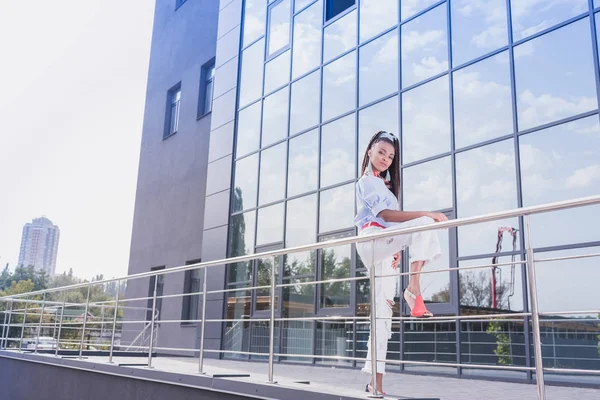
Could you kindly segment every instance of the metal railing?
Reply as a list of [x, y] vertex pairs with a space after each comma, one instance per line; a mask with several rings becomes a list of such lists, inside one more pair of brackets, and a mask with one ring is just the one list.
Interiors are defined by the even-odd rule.
[[[8, 296], [0, 297], [0, 306], [4, 308], [0, 341], [0, 349], [10, 349], [17, 341], [21, 352], [25, 333], [33, 329], [38, 333], [34, 349], [38, 351], [39, 338], [44, 330], [53, 329], [52, 337], [57, 334], [56, 357], [62, 345], [78, 345], [80, 358], [84, 347], [94, 343], [89, 335], [86, 343], [85, 334], [95, 330], [91, 326], [101, 325], [102, 337], [105, 323], [110, 325], [109, 359], [112, 363], [114, 349], [127, 348], [123, 341], [123, 333], [132, 331], [124, 328], [130, 325], [144, 324], [140, 335], [145, 336], [149, 330], [148, 345], [135, 345], [136, 338], [128, 346], [147, 350], [148, 355], [147, 367], [152, 368], [153, 353], [158, 351], [199, 352], [198, 373], [203, 374], [204, 355], [208, 353], [264, 357], [268, 358], [268, 381], [274, 383], [274, 357], [339, 361], [364, 361], [364, 358], [340, 355], [279, 353], [275, 351], [275, 324], [295, 321], [345, 322], [349, 321], [362, 322], [370, 326], [372, 356], [370, 361], [372, 371], [377, 371], [377, 361], [400, 365], [414, 365], [534, 372], [539, 400], [545, 399], [544, 372], [600, 375], [600, 370], [590, 369], [544, 368], [542, 361], [542, 344], [539, 317], [550, 315], [600, 314], [600, 309], [576, 311], [540, 312], [537, 293], [536, 264], [561, 260], [599, 257], [600, 253], [575, 256], [535, 259], [532, 245], [530, 215], [579, 207], [600, 204], [600, 195], [522, 208], [393, 231], [387, 231], [359, 237], [349, 237], [295, 247], [205, 262], [99, 281]], [[276, 283], [276, 257], [361, 242], [370, 241], [373, 249], [376, 239], [431, 230], [440, 230], [512, 217], [524, 217], [526, 237], [526, 260], [499, 264], [491, 264], [421, 271], [422, 274], [481, 269], [506, 265], [523, 265], [526, 270], [530, 311], [498, 314], [438, 316], [422, 320], [404, 316], [387, 317], [393, 322], [416, 321], [422, 323], [455, 322], [456, 326], [463, 321], [484, 321], [523, 318], [524, 323], [531, 321], [533, 344], [534, 366], [476, 364], [468, 362], [436, 362], [388, 359], [385, 355], [377, 355], [376, 336], [376, 321], [383, 318], [377, 316], [375, 280], [387, 277], [409, 276], [414, 273], [406, 272], [376, 277], [374, 268], [370, 268], [369, 276], [319, 280], [281, 284]], [[291, 286], [319, 285], [354, 281], [370, 281], [370, 316], [344, 315], [337, 316], [275, 317], [276, 291]], [[200, 344], [198, 349], [167, 347], [159, 347], [155, 339], [158, 332], [157, 313], [157, 302], [165, 299], [201, 295], [201, 319], [161, 320], [160, 324], [175, 323], [200, 323]], [[269, 314], [261, 318], [228, 318], [212, 319], [206, 318], [207, 295], [253, 291], [270, 289]], [[272, 262], [269, 285], [233, 288], [207, 291], [207, 268], [267, 258]], [[254, 346], [267, 351], [215, 350], [205, 348], [205, 323], [235, 323], [228, 331], [234, 334], [235, 328], [244, 329], [244, 323], [268, 323], [268, 336], [264, 331], [258, 344]], [[119, 289], [123, 281], [137, 280], [154, 277], [152, 296], [126, 298], [117, 290], [116, 299], [107, 301], [91, 301], [90, 294], [93, 286], [116, 282]], [[203, 268], [202, 292], [158, 295], [159, 276], [191, 270]], [[122, 306], [123, 302], [145, 302], [151, 303], [151, 319], [135, 320], [131, 316], [119, 318], [119, 311], [147, 310], [143, 307]], [[70, 307], [85, 307], [82, 321], [64, 321], [64, 310]], [[70, 290], [87, 288], [86, 303], [65, 302]], [[82, 328], [79, 340], [60, 340], [63, 330]], [[49, 301], [45, 297], [63, 292], [63, 302]], [[90, 309], [101, 307], [101, 319], [94, 316], [88, 317]], [[115, 341], [118, 325], [121, 329], [121, 339], [119, 345]], [[39, 316], [38, 322], [26, 322], [33, 316]], [[105, 321], [106, 309], [113, 311], [108, 313], [112, 320]], [[18, 329], [19, 338], [11, 337], [11, 333]], [[54, 315], [49, 322], [44, 322], [44, 316]], [[21, 323], [15, 323], [15, 317], [23, 316]], [[376, 380], [373, 380], [373, 392], [377, 393]], [[314, 340], [309, 337], [298, 340]]]

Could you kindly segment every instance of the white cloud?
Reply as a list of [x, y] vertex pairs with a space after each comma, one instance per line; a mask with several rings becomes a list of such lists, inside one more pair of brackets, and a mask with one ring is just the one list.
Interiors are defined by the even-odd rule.
[[423, 80], [427, 78], [438, 74], [448, 69], [448, 64], [447, 60], [438, 61], [435, 56], [430, 56], [421, 59], [419, 63], [412, 63], [412, 69], [413, 75], [419, 80]]
[[571, 189], [579, 189], [584, 188], [589, 186], [596, 181], [600, 179], [600, 164], [592, 165], [582, 168], [578, 169], [571, 175], [566, 179], [565, 186]]
[[429, 30], [424, 32], [420, 32], [412, 29], [411, 31], [403, 32], [402, 37], [402, 49], [404, 56], [415, 50], [423, 51], [424, 50], [433, 47], [445, 46], [446, 40], [446, 35], [444, 31], [440, 30]]
[[526, 88], [519, 96], [519, 122], [521, 130], [540, 125], [591, 110], [598, 107], [597, 99], [592, 97], [577, 97], [568, 99], [548, 94], [536, 95]]

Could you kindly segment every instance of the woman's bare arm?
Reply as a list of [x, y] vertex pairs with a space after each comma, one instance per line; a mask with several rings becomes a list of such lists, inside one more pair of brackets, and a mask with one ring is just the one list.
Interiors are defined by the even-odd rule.
[[439, 222], [447, 221], [448, 219], [445, 214], [436, 212], [412, 211], [404, 211], [386, 210], [382, 210], [377, 216], [387, 222], [404, 222], [418, 218], [423, 217], [431, 217], [434, 221]]

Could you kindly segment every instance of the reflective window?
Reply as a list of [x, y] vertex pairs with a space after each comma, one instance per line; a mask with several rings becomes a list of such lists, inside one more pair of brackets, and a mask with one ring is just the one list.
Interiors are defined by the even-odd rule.
[[315, 129], [289, 140], [288, 189], [287, 196], [289, 197], [317, 189], [318, 181], [318, 169], [319, 165], [318, 152], [318, 146], [319, 142], [318, 129]]
[[600, 7], [600, 0], [594, 0], [594, 8], [596, 8]]
[[362, 42], [391, 27], [398, 23], [398, 0], [361, 0], [360, 5], [360, 41]]
[[424, 14], [402, 26], [401, 34], [402, 38], [402, 87], [407, 87], [444, 71], [448, 70], [447, 26], [446, 5], [443, 4]]
[[404, 164], [446, 152], [450, 150], [450, 122], [448, 80], [447, 75], [437, 79], [402, 94], [402, 152]]
[[523, 130], [591, 110], [598, 108], [595, 86], [594, 71], [589, 22], [586, 18], [518, 46], [514, 48], [519, 130]]
[[[320, 280], [350, 278], [351, 274], [351, 246], [348, 245], [325, 248], [321, 251], [321, 273]], [[351, 282], [338, 282], [332, 283], [321, 284], [320, 295], [320, 308], [331, 308], [348, 307], [350, 304], [350, 294]]]
[[325, 17], [326, 21], [327, 21], [335, 17], [354, 5], [356, 0], [325, 0]]
[[355, 164], [355, 145], [356, 131], [355, 114], [351, 114], [326, 125], [322, 126], [321, 143], [321, 177], [320, 186], [325, 187], [354, 178]]
[[[281, 265], [281, 257], [267, 257], [256, 260], [256, 286], [266, 286], [271, 285], [272, 269], [275, 268], [275, 282], [278, 282], [278, 278]], [[255, 305], [256, 311], [269, 311], [271, 308], [271, 290], [270, 289], [256, 289], [256, 301]], [[278, 298], [279, 291], [276, 289], [275, 298], [275, 302], [273, 305], [274, 309], [277, 310], [279, 301]], [[258, 352], [259, 348], [252, 351]], [[273, 261], [275, 261], [275, 265], [273, 265]], [[258, 345], [255, 341], [254, 345]]]
[[[447, 270], [433, 273], [423, 274], [420, 277], [420, 283], [422, 290], [423, 299], [427, 302], [440, 303], [450, 303], [450, 274]], [[428, 271], [440, 270], [449, 268], [450, 264], [450, 257], [449, 234], [448, 230], [437, 231], [442, 255], [430, 263], [428, 263], [426, 267]], [[409, 258], [410, 256], [410, 247], [409, 249]]]
[[358, 175], [362, 173], [360, 170], [367, 147], [370, 140], [375, 133], [381, 130], [391, 132], [399, 136], [398, 96], [383, 101], [364, 109], [360, 110], [358, 116], [359, 122], [357, 166]]
[[256, 245], [258, 246], [278, 242], [282, 242], [283, 238], [284, 203], [281, 203], [258, 209], [257, 224]]
[[285, 178], [287, 151], [286, 153], [287, 142], [284, 142], [261, 152], [260, 171], [259, 205], [267, 204], [285, 198]]
[[512, 133], [513, 129], [510, 72], [508, 53], [504, 52], [457, 71], [453, 76], [454, 94], [454, 108], [455, 142], [456, 148], [460, 148]]
[[[303, 281], [314, 281], [314, 277], [316, 261], [316, 251], [312, 251], [308, 252], [303, 252], [290, 254], [285, 256], [284, 265], [284, 278], [292, 276], [292, 277], [305, 276], [311, 278], [302, 280]], [[308, 288], [314, 288], [314, 285], [309, 285], [305, 286], [299, 286], [290, 293], [302, 293], [307, 294]], [[313, 307], [314, 301], [311, 297], [309, 304]], [[310, 293], [314, 293], [314, 289], [310, 289]]]
[[288, 96], [288, 87], [286, 87], [265, 98], [263, 108], [263, 119], [262, 132], [261, 147], [264, 147], [270, 144], [287, 137], [288, 123], [288, 113], [289, 107]]
[[570, 18], [588, 11], [588, 4], [587, 0], [566, 0], [568, 1], [547, 2], [511, 1], [512, 24], [514, 39], [516, 41], [546, 29]]
[[485, 2], [474, 0], [455, 0], [451, 2], [452, 32], [452, 47], [453, 65], [460, 65], [494, 50], [507, 45], [508, 39], [506, 0], [489, 0]]
[[[514, 153], [514, 142], [512, 139], [456, 154], [456, 173], [457, 217], [462, 218], [511, 209], [517, 207], [516, 175]], [[517, 218], [513, 218], [474, 225], [465, 226], [458, 229], [459, 249], [459, 256], [490, 253], [494, 251], [498, 234], [498, 229], [502, 227], [510, 227], [519, 228]]]
[[355, 214], [355, 184], [351, 183], [338, 187], [320, 192], [319, 231], [321, 233], [352, 227]]
[[283, 1], [275, 5], [270, 9], [269, 18], [269, 29], [268, 54], [270, 55], [289, 45], [290, 36], [291, 0], [283, 0]]
[[260, 37], [265, 34], [266, 6], [266, 2], [263, 0], [245, 0], [244, 20], [244, 25], [243, 46], [245, 47]]
[[264, 93], [267, 94], [276, 89], [288, 83], [290, 74], [290, 58], [291, 52], [288, 50], [267, 63], [265, 67], [265, 74]]
[[242, 52], [242, 60], [240, 82], [239, 106], [242, 107], [259, 98], [262, 94], [263, 78], [264, 56], [264, 38]]
[[[254, 242], [256, 218], [256, 211], [252, 211], [241, 214], [233, 215], [230, 221], [230, 240], [229, 245], [230, 249], [229, 256], [234, 257], [254, 253]], [[251, 280], [251, 267], [252, 261], [233, 264], [228, 267], [228, 282], [244, 282]], [[235, 190], [234, 195], [238, 196], [239, 192]]]
[[317, 67], [320, 63], [321, 58], [322, 26], [322, 5], [321, 0], [319, 0], [294, 18], [293, 57], [292, 77], [296, 78], [304, 74]]
[[297, 12], [301, 10], [309, 4], [315, 0], [294, 0], [294, 12]]
[[[519, 138], [523, 205], [528, 206], [600, 194], [600, 158], [597, 153], [600, 148], [600, 128], [597, 115], [525, 135]], [[600, 206], [594, 206], [563, 210], [556, 212], [531, 215], [532, 240], [534, 247], [542, 247], [600, 240], [600, 226], [594, 218], [589, 219], [589, 215], [600, 215]]]
[[354, 10], [326, 27], [324, 30], [324, 63], [356, 46], [357, 28], [357, 11]]
[[438, 0], [401, 0], [401, 20], [403, 21], [409, 18], [438, 2]]
[[371, 102], [391, 93], [398, 91], [398, 30], [394, 30], [360, 48], [359, 83], [360, 81], [359, 94], [359, 105], [363, 105]]
[[424, 210], [428, 211], [446, 209], [453, 207], [452, 193], [452, 179], [451, 160], [449, 156], [439, 159], [404, 169], [402, 177], [403, 201], [403, 209], [409, 211], [417, 211]]
[[290, 136], [315, 125], [319, 124], [320, 106], [319, 100], [320, 94], [320, 70], [315, 72], [292, 84], [291, 95]]
[[260, 130], [261, 102], [258, 102], [240, 111], [238, 115], [238, 128], [236, 147], [236, 157], [240, 157], [258, 149], [259, 148]]
[[317, 194], [310, 195], [292, 200], [287, 202], [286, 226], [286, 232], [285, 243], [286, 247], [293, 247], [313, 243], [316, 241], [317, 225]]
[[[357, 107], [356, 106], [356, 52], [353, 52], [327, 65], [323, 69], [323, 96], [322, 113], [323, 122]], [[318, 98], [313, 97], [312, 101], [318, 103]]]
[[234, 199], [232, 206], [232, 212], [240, 211], [246, 209], [256, 207], [256, 202], [258, 182], [258, 154], [253, 155], [240, 160], [236, 161], [235, 166]]

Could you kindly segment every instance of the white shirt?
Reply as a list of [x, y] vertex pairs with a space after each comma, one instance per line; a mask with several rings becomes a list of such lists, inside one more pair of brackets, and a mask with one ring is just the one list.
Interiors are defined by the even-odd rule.
[[357, 214], [354, 220], [354, 223], [360, 231], [365, 224], [369, 222], [376, 222], [385, 227], [390, 227], [393, 223], [388, 223], [376, 216], [383, 210], [399, 210], [399, 205], [398, 200], [390, 190], [385, 185], [383, 179], [369, 174], [364, 174], [359, 180], [356, 185]]

